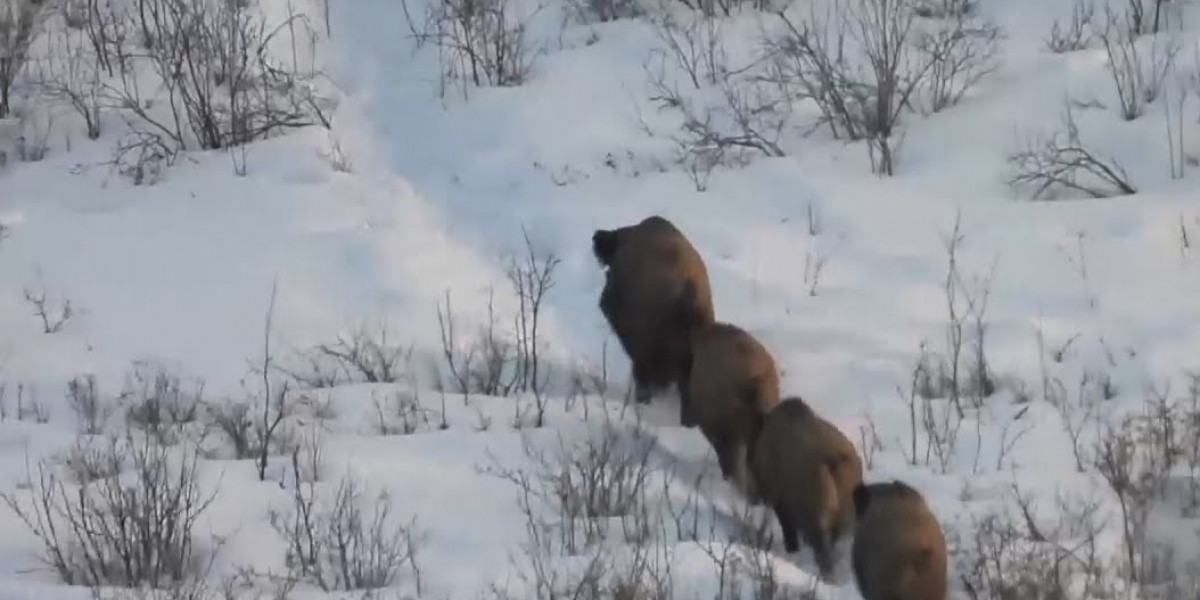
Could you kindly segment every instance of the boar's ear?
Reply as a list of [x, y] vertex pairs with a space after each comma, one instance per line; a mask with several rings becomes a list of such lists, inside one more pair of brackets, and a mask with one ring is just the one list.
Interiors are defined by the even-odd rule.
[[861, 518], [865, 513], [870, 502], [870, 492], [864, 483], [860, 482], [854, 487], [852, 494], [852, 498], [855, 510], [856, 516]]
[[609, 265], [617, 248], [617, 236], [616, 231], [610, 230], [601, 230], [599, 229], [594, 231], [592, 238], [592, 245], [593, 253], [598, 261], [605, 266]]

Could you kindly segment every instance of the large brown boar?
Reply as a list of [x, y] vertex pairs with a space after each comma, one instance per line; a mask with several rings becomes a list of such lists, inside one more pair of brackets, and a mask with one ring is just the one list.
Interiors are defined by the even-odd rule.
[[763, 415], [780, 402], [779, 377], [774, 359], [770, 353], [754, 336], [733, 324], [715, 322], [705, 327], [693, 330], [690, 347], [692, 360], [688, 362], [689, 376], [687, 386], [681, 390], [681, 419], [685, 425], [696, 424], [715, 451], [724, 480], [733, 478], [738, 488], [745, 494], [753, 485], [746, 463], [747, 445], [751, 437], [762, 425]]
[[900, 480], [857, 486], [852, 495], [857, 517], [857, 523], [852, 551], [852, 564], [857, 586], [865, 600], [944, 600], [947, 594], [947, 549], [943, 530], [920, 493]]
[[792, 396], [785, 399], [764, 415], [761, 428], [755, 433], [749, 448], [749, 466], [753, 484], [747, 494], [753, 503], [765, 503], [773, 509], [782, 533], [785, 550], [790, 554], [799, 551], [800, 537], [811, 548], [822, 576], [827, 578], [832, 574], [834, 545], [854, 522], [852, 492], [862, 482], [862, 462], [854, 445], [836, 426], [818, 415], [801, 398]]
[[683, 233], [668, 220], [660, 216], [651, 216], [636, 224], [609, 230], [596, 230], [592, 237], [593, 253], [600, 264], [607, 268], [605, 285], [600, 295], [599, 308], [631, 362], [637, 401], [644, 404], [671, 384], [683, 388], [689, 329], [694, 326], [704, 326], [715, 321], [708, 275], [704, 261]]

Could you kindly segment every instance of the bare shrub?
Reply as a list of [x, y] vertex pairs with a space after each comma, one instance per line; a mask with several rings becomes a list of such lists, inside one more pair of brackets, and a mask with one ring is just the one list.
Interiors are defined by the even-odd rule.
[[187, 385], [179, 375], [172, 373], [163, 366], [142, 362], [137, 364], [132, 372], [127, 377], [126, 386], [119, 398], [120, 402], [126, 405], [126, 420], [130, 425], [156, 437], [161, 443], [172, 443], [187, 425], [198, 422], [204, 398], [204, 385], [202, 381], [194, 381]]
[[[518, 504], [525, 518], [528, 538], [542, 553], [577, 555], [605, 540], [620, 539], [627, 543], [640, 543], [652, 535], [646, 496], [653, 469], [650, 460], [657, 441], [637, 427], [621, 428], [606, 422], [599, 431], [589, 430], [581, 441], [569, 444], [559, 434], [557, 444], [549, 450], [538, 447], [527, 436], [523, 437], [524, 452], [530, 463], [524, 468], [507, 467], [493, 457], [479, 471], [511, 482], [518, 489]], [[550, 516], [541, 514], [547, 508]]]
[[347, 334], [339, 334], [334, 341], [320, 344], [311, 349], [299, 353], [298, 357], [305, 365], [304, 370], [283, 367], [279, 369], [302, 385], [312, 388], [326, 388], [352, 381], [374, 383], [394, 383], [408, 380], [411, 376], [412, 345], [404, 346], [393, 341], [387, 323], [381, 323], [370, 329], [364, 322]]
[[103, 462], [126, 465], [131, 477], [114, 476], [96, 479], [80, 487], [64, 483], [44, 461], [38, 467], [39, 478], [31, 485], [29, 503], [12, 493], [0, 494], [4, 500], [43, 545], [38, 559], [55, 571], [61, 581], [70, 585], [104, 585], [166, 587], [169, 583], [183, 581], [197, 573], [206, 552], [196, 547], [192, 528], [216, 495], [203, 495], [198, 480], [198, 460], [194, 446], [184, 445], [176, 457], [171, 449], [148, 437], [126, 436], [121, 442], [109, 445]]
[[291, 407], [276, 395], [275, 400], [268, 402], [259, 396], [250, 401], [234, 401], [230, 399], [206, 403], [205, 408], [206, 419], [225, 439], [232, 452], [232, 458], [237, 460], [256, 459], [256, 465], [261, 467], [261, 457], [265, 454], [269, 456], [286, 454], [295, 449], [296, 445], [289, 433], [276, 424], [276, 429], [269, 437], [264, 427], [274, 423], [274, 418], [263, 419], [262, 415], [281, 410], [284, 417], [292, 415]]
[[1179, 403], [1181, 416], [1180, 439], [1180, 454], [1187, 470], [1187, 482], [1182, 509], [1184, 517], [1194, 517], [1200, 509], [1200, 373], [1188, 373], [1185, 395]]
[[519, 375], [518, 356], [515, 342], [500, 327], [494, 304], [494, 290], [489, 289], [485, 322], [476, 334], [465, 342], [460, 338], [457, 328], [457, 317], [453, 309], [449, 289], [437, 309], [443, 361], [449, 372], [450, 383], [463, 396], [464, 404], [472, 393], [493, 396], [508, 396], [516, 389]]
[[75, 415], [80, 433], [87, 435], [95, 435], [101, 433], [113, 409], [101, 398], [94, 373], [74, 377], [67, 385], [67, 397], [68, 403]]
[[38, 32], [42, 2], [35, 0], [6, 0], [0, 7], [0, 118], [7, 118], [10, 113], [11, 90], [25, 66], [29, 47]]
[[[1115, 424], [1104, 426], [1096, 443], [1092, 465], [1101, 476], [1117, 499], [1120, 510], [1119, 524], [1122, 538], [1123, 572], [1128, 581], [1135, 583], [1155, 583], [1154, 553], [1158, 549], [1146, 529], [1152, 511], [1163, 498], [1164, 487], [1173, 461], [1173, 443], [1154, 438], [1153, 417], [1127, 416]], [[1161, 460], [1164, 452], [1169, 453], [1167, 461]]]
[[912, 0], [912, 9], [916, 15], [924, 18], [943, 19], [956, 19], [975, 16], [978, 4], [978, 0]]
[[1165, 24], [1164, 19], [1170, 16], [1164, 9], [1164, 5], [1168, 6], [1172, 3], [1168, 0], [1126, 0], [1125, 16], [1126, 26], [1130, 34], [1136, 37], [1145, 34], [1158, 34]]
[[802, 21], [795, 23], [782, 11], [776, 12], [780, 26], [778, 30], [765, 36], [764, 45], [772, 58], [769, 77], [796, 100], [810, 99], [816, 103], [822, 115], [819, 123], [828, 126], [834, 137], [866, 141], [873, 171], [882, 175], [894, 175], [896, 147], [900, 118], [931, 67], [930, 59], [915, 44], [914, 13], [908, 3], [896, 0], [853, 0], [849, 9], [833, 2], [828, 13], [821, 15], [813, 7]]
[[[532, 394], [535, 404], [532, 424], [538, 428], [544, 425], [548, 399], [544, 394], [552, 373], [542, 359], [542, 321], [545, 299], [556, 283], [555, 272], [561, 260], [555, 253], [538, 248], [523, 228], [523, 246], [520, 252], [509, 255], [505, 260], [506, 275], [518, 305], [509, 334], [501, 330], [494, 303], [494, 290], [489, 290], [486, 321], [475, 335], [463, 340], [457, 329], [457, 319], [448, 289], [437, 310], [442, 350], [443, 363], [449, 371], [449, 382], [462, 396], [465, 404], [471, 394], [506, 396], [516, 393]], [[518, 402], [515, 425], [522, 421], [521, 406]]]
[[1095, 6], [1092, 0], [1075, 0], [1069, 22], [1063, 25], [1060, 20], [1056, 19], [1045, 41], [1046, 46], [1051, 52], [1059, 54], [1086, 49], [1095, 34], [1092, 29], [1092, 25], [1095, 14]]
[[603, 23], [626, 19], [635, 19], [645, 16], [647, 11], [640, 0], [568, 0], [567, 5], [571, 19], [580, 24]]
[[549, 368], [541, 360], [542, 345], [541, 328], [544, 305], [547, 295], [555, 285], [555, 272], [561, 260], [555, 253], [542, 250], [536, 247], [526, 230], [522, 226], [523, 248], [522, 252], [509, 257], [506, 273], [519, 304], [514, 326], [515, 342], [518, 357], [516, 386], [519, 391], [533, 394], [535, 403], [534, 427], [541, 427], [545, 424], [546, 402], [545, 390], [551, 374]]
[[998, 387], [986, 353], [987, 311], [996, 262], [985, 277], [975, 276], [969, 284], [960, 267], [960, 250], [965, 237], [961, 230], [961, 215], [956, 215], [952, 231], [944, 240], [947, 258], [947, 266], [943, 284], [947, 321], [946, 337], [941, 352], [925, 352], [918, 365], [917, 390], [919, 395], [926, 399], [943, 398], [949, 401], [960, 417], [964, 414], [964, 407], [968, 402], [971, 408], [979, 408], [984, 400], [995, 392]]
[[420, 46], [430, 42], [437, 48], [442, 67], [439, 93], [443, 98], [452, 83], [460, 83], [464, 99], [468, 97], [468, 85], [506, 87], [519, 86], [528, 78], [534, 63], [534, 55], [526, 31], [527, 24], [533, 15], [517, 15], [514, 0], [438, 0], [428, 4], [423, 20], [417, 23], [405, 5], [405, 16]]
[[119, 140], [115, 147], [110, 163], [113, 169], [120, 175], [128, 179], [135, 185], [153, 185], [161, 180], [164, 170], [174, 164], [179, 155], [178, 147], [161, 134], [149, 131], [136, 130], [128, 133]]
[[34, 315], [41, 321], [43, 333], [48, 334], [59, 333], [74, 315], [74, 308], [69, 298], [56, 299], [49, 297], [44, 287], [40, 287], [37, 289], [25, 288], [23, 292], [24, 298], [34, 308]]
[[80, 437], [62, 454], [61, 463], [75, 485], [83, 485], [103, 479], [118, 477], [125, 468], [125, 456], [118, 451], [122, 439], [115, 436], [109, 436], [102, 441], [92, 437]]
[[974, 16], [969, 8], [956, 7], [966, 0], [941, 0], [951, 5], [945, 17], [917, 35], [916, 43], [929, 62], [929, 70], [924, 80], [929, 96], [929, 110], [935, 113], [955, 105], [978, 83], [993, 72], [1000, 66], [1001, 43], [1005, 36], [1001, 27], [990, 20]]
[[35, 76], [36, 86], [44, 97], [63, 103], [70, 108], [84, 121], [86, 138], [94, 140], [101, 136], [102, 85], [100, 79], [101, 69], [93, 55], [85, 33], [68, 29], [50, 37], [51, 50], [45, 58], [39, 62]]
[[[268, 137], [278, 131], [316, 124], [329, 125], [324, 113], [328, 101], [315, 90], [320, 74], [300, 64], [296, 48], [304, 35], [310, 42], [314, 35], [302, 15], [290, 14], [282, 23], [269, 25], [252, 3], [178, 0], [141, 0], [136, 11], [114, 8], [93, 17], [104, 19], [92, 28], [93, 45], [108, 47], [107, 54], [116, 57], [119, 78], [114, 83], [104, 82], [104, 100], [132, 118], [137, 132], [158, 134], [176, 149], [224, 149]], [[155, 72], [163, 99], [166, 114], [148, 107], [144, 83], [136, 76], [145, 66]], [[287, 34], [293, 50], [291, 65], [275, 59], [272, 48], [278, 37]]]
[[969, 527], [968, 538], [953, 545], [955, 561], [963, 589], [971, 600], [1006, 600], [1010, 598], [1042, 598], [1077, 599], [1105, 597], [1112, 582], [1105, 579], [1107, 562], [1103, 552], [1103, 542], [1098, 540], [1103, 528], [1098, 505], [1082, 497], [1069, 497], [1059, 494], [1056, 504], [1059, 515], [1050, 526], [1035, 519], [1030, 501], [1014, 486], [1015, 505], [994, 508], [975, 518]]
[[[375, 431], [380, 435], [409, 435], [420, 431], [422, 427], [428, 427], [431, 422], [430, 415], [435, 411], [422, 406], [419, 393], [414, 389], [395, 391], [387, 394], [381, 399], [374, 392], [372, 402], [375, 414]], [[442, 423], [445, 423], [444, 411], [442, 411]]]
[[[712, 171], [718, 167], [744, 167], [757, 155], [777, 157], [786, 155], [779, 141], [792, 111], [786, 96], [779, 94], [775, 82], [761, 77], [754, 62], [731, 68], [724, 46], [720, 21], [711, 15], [698, 14], [687, 16], [683, 22], [668, 13], [654, 19], [655, 31], [662, 47], [653, 49], [644, 67], [650, 89], [650, 99], [659, 110], [673, 113], [680, 120], [679, 129], [667, 136], [675, 147], [674, 161], [685, 169], [698, 191], [705, 191]], [[656, 135], [643, 122], [643, 128], [652, 136]]]
[[381, 492], [369, 508], [363, 506], [365, 490], [360, 482], [350, 474], [341, 479], [331, 501], [321, 501], [315, 483], [303, 481], [298, 459], [293, 458], [294, 482], [291, 508], [288, 512], [271, 511], [270, 523], [286, 544], [285, 563], [297, 578], [313, 583], [325, 591], [375, 589], [388, 587], [396, 583], [405, 569], [409, 569], [420, 591], [420, 570], [415, 560], [425, 535], [417, 529], [415, 518], [407, 523], [397, 522], [392, 515], [389, 494]]
[[276, 387], [271, 375], [275, 368], [275, 359], [271, 344], [274, 311], [278, 288], [278, 280], [273, 283], [266, 316], [263, 337], [263, 351], [261, 362], [251, 369], [260, 377], [261, 389], [254, 407], [257, 413], [254, 426], [258, 439], [256, 463], [257, 471], [260, 481], [265, 481], [270, 456], [278, 443], [277, 434], [282, 433], [281, 426], [293, 410], [289, 402], [290, 386], [288, 380]]
[[1062, 119], [1062, 129], [1040, 140], [1027, 144], [1026, 148], [1010, 155], [1008, 159], [1010, 170], [1007, 183], [1014, 188], [1031, 188], [1032, 199], [1057, 198], [1064, 192], [1077, 192], [1093, 198], [1103, 198], [1137, 193], [1137, 189], [1122, 166], [1113, 159], [1098, 154], [1083, 143], [1071, 106], [1066, 103]]
[[[1100, 35], [1108, 60], [1108, 67], [1118, 101], [1121, 117], [1130, 122], [1143, 114], [1145, 105], [1156, 100], [1162, 92], [1165, 81], [1174, 68], [1175, 58], [1181, 48], [1176, 40], [1155, 38], [1150, 41], [1151, 54], [1148, 59], [1143, 57], [1138, 47], [1137, 26], [1131, 21], [1136, 18], [1127, 12], [1123, 19], [1106, 6], [1106, 26]], [[1135, 3], [1141, 0], [1130, 0]]]

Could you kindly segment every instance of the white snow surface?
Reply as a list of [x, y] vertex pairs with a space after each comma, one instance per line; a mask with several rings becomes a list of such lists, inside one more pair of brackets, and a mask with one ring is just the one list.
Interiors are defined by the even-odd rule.
[[[519, 469], [528, 462], [523, 443], [555, 449], [613, 422], [656, 440], [651, 462], [672, 481], [650, 485], [655, 505], [683, 503], [701, 470], [710, 474], [697, 492], [721, 508], [703, 511], [720, 538], [740, 501], [716, 474], [715, 456], [698, 430], [681, 428], [670, 396], [638, 409], [623, 404], [628, 365], [596, 306], [604, 275], [591, 254], [590, 233], [661, 214], [682, 228], [707, 262], [717, 316], [757, 335], [776, 357], [785, 394], [801, 396], [869, 454], [867, 480], [903, 479], [922, 491], [947, 533], [968, 532], [971, 516], [1006, 498], [1018, 480], [1049, 519], [1056, 492], [1079, 494], [1116, 506], [1094, 473], [1079, 473], [1058, 412], [1042, 396], [1039, 332], [1047, 349], [1070, 348], [1048, 367], [1071, 389], [1086, 370], [1108, 373], [1116, 390], [1105, 411], [1139, 410], [1148, 388], [1183, 391], [1185, 372], [1200, 365], [1200, 214], [1195, 171], [1171, 180], [1162, 99], [1133, 122], [1120, 119], [1102, 46], [1056, 55], [1042, 46], [1053, 19], [1070, 16], [1069, 0], [982, 0], [980, 9], [1007, 29], [1002, 65], [955, 106], [931, 116], [907, 115], [896, 176], [872, 176], [863, 144], [789, 133], [787, 157], [757, 159], [741, 169], [717, 169], [701, 193], [682, 171], [652, 166], [671, 144], [645, 134], [637, 111], [656, 130], [674, 123], [649, 104], [642, 62], [657, 42], [648, 21], [559, 26], [559, 11], [544, 7], [527, 32], [540, 48], [529, 82], [512, 88], [476, 88], [438, 98], [436, 52], [412, 47], [399, 0], [333, 1], [331, 37], [318, 50], [340, 97], [331, 132], [314, 126], [250, 145], [246, 177], [235, 176], [226, 151], [190, 152], [155, 185], [135, 186], [98, 165], [111, 152], [111, 135], [87, 142], [64, 110], [46, 160], [0, 167], [0, 327], [4, 417], [0, 427], [0, 486], [18, 496], [28, 488], [27, 466], [68, 448], [79, 432], [65, 395], [70, 378], [92, 373], [105, 396], [117, 395], [134, 361], [155, 360], [205, 382], [206, 398], [244, 398], [256, 391], [272, 285], [277, 284], [271, 340], [280, 359], [363, 324], [385, 323], [391, 338], [418, 348], [413, 381], [402, 384], [355, 383], [309, 392], [333, 412], [324, 419], [322, 490], [332, 492], [343, 473], [354, 473], [372, 492], [387, 489], [394, 519], [415, 519], [427, 536], [420, 555], [423, 598], [473, 598], [506, 581], [518, 597], [525, 524], [511, 482], [479, 472], [488, 463]], [[540, 319], [544, 358], [557, 375], [607, 363], [609, 393], [568, 399], [555, 387], [544, 427], [514, 427], [514, 414], [532, 400], [438, 393], [426, 357], [440, 358], [438, 306], [449, 292], [462, 333], [483, 325], [490, 289], [505, 328], [515, 310], [504, 258], [523, 249], [522, 227], [535, 245], [561, 258]], [[948, 466], [909, 463], [909, 408], [903, 400], [922, 341], [941, 349], [946, 329], [946, 245], [957, 216], [961, 220], [958, 262], [969, 287], [993, 271], [987, 303], [987, 355], [1002, 389], [964, 419]], [[1054, 128], [1066, 94], [1096, 105], [1075, 109], [1084, 137], [1121, 162], [1140, 189], [1137, 194], [1101, 199], [1028, 202], [1004, 184], [1005, 158], [1025, 136]], [[274, 456], [266, 481], [259, 481], [252, 462], [216, 454], [201, 460], [202, 482], [218, 496], [195, 530], [227, 535], [210, 578], [244, 568], [283, 571], [285, 546], [268, 523], [269, 512], [289, 507], [288, 456]], [[65, 586], [38, 563], [39, 542], [7, 507], [0, 507], [0, 598], [86, 597], [86, 590]], [[715, 598], [715, 569], [702, 543], [675, 538], [669, 544], [678, 597]], [[409, 435], [382, 435], [372, 400], [416, 392], [431, 421]], [[1198, 71], [1196, 7], [1187, 2], [1176, 22], [1181, 80]], [[59, 332], [47, 334], [25, 291], [70, 300], [74, 313]], [[808, 588], [816, 575], [810, 557], [787, 556], [777, 538], [772, 553], [782, 583]], [[860, 598], [844, 564], [837, 582], [817, 585], [819, 598]], [[727, 20], [731, 46], [746, 45], [758, 17], [748, 11]], [[1184, 124], [1184, 150], [1200, 156], [1197, 103], [1190, 103]], [[325, 158], [333, 138], [353, 163], [351, 172], [336, 171]], [[1163, 526], [1195, 539], [1196, 522], [1183, 520]], [[26, 414], [31, 397], [47, 412], [44, 424]], [[400, 595], [417, 593], [407, 574], [393, 586]], [[304, 582], [297, 597], [328, 596]], [[818, 259], [824, 264], [814, 285], [806, 272]], [[881, 448], [863, 447], [873, 425]], [[284, 0], [260, 0], [278, 13]]]

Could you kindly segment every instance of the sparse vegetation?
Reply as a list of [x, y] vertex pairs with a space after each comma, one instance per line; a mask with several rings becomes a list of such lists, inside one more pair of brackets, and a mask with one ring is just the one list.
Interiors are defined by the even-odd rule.
[[1018, 188], [1029, 188], [1033, 199], [1056, 198], [1066, 192], [1080, 193], [1093, 198], [1100, 198], [1138, 193], [1130, 177], [1118, 162], [1092, 149], [1083, 142], [1071, 105], [1066, 103], [1062, 119], [1062, 129], [1009, 156], [1008, 160], [1011, 170], [1008, 180], [1009, 185]]

